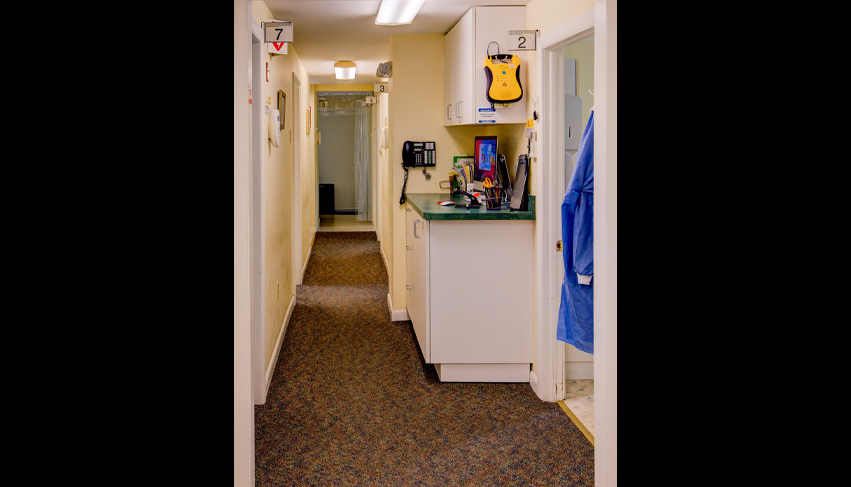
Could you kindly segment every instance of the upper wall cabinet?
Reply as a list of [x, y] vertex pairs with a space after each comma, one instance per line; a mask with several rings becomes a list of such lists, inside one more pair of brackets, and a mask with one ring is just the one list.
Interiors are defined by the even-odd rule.
[[[508, 51], [509, 30], [526, 30], [526, 8], [521, 6], [472, 7], [445, 37], [444, 126], [513, 123], [526, 123], [527, 89], [526, 83], [526, 51]], [[511, 103], [509, 108], [493, 107], [487, 96], [489, 85], [485, 64], [489, 51], [490, 55], [501, 54], [515, 54], [520, 60], [518, 71], [523, 96], [519, 101]]]

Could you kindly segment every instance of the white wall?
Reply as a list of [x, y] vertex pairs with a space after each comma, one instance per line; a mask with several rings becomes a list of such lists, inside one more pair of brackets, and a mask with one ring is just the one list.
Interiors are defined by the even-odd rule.
[[[595, 485], [599, 487], [617, 487], [617, 481], [617, 0], [595, 0], [595, 78], [598, 88], [595, 92], [595, 209], [594, 213], [595, 229], [594, 253], [595, 257], [595, 294], [594, 298], [595, 326]], [[603, 79], [605, 84], [600, 88]]]
[[254, 437], [253, 396], [251, 388], [250, 333], [249, 311], [250, 307], [249, 216], [249, 144], [250, 106], [248, 102], [250, 52], [248, 0], [234, 0], [234, 222], [234, 442], [234, 487], [254, 486]]

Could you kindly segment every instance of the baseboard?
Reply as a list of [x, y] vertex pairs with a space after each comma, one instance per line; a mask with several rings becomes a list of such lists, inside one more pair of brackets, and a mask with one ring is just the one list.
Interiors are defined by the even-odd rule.
[[531, 387], [538, 397], [542, 396], [538, 393], [538, 379], [536, 374], [532, 371], [530, 371], [529, 379], [529, 383]]
[[302, 283], [307, 268], [312, 251], [312, 242], [311, 245], [308, 251], [303, 267], [300, 280]]
[[381, 255], [385, 266], [386, 271], [389, 277], [391, 272], [389, 264], [383, 248], [383, 245], [379, 244], [380, 252]]
[[392, 303], [392, 299], [390, 294], [388, 293], [387, 297], [388, 305], [391, 315], [391, 321], [405, 321], [409, 320], [407, 310], [394, 310]]
[[296, 303], [296, 298], [294, 295], [290, 303], [286, 314], [275, 346], [270, 364], [266, 372], [266, 378], [265, 389], [263, 393], [263, 400], [261, 404], [265, 404], [267, 395], [273, 376], [277, 363], [282, 345], [289, 322]]

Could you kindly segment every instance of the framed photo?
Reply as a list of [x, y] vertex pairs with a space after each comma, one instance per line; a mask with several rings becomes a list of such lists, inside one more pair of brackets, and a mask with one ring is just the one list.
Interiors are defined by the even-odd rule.
[[278, 90], [277, 108], [278, 108], [280, 115], [280, 125], [279, 130], [285, 130], [285, 113], [286, 113], [285, 109], [286, 95], [282, 90]]

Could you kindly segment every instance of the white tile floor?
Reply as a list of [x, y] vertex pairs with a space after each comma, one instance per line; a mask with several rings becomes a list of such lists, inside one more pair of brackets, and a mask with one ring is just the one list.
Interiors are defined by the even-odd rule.
[[568, 379], [565, 383], [565, 390], [566, 396], [563, 401], [566, 405], [593, 437], [594, 433], [594, 380], [576, 380]]

